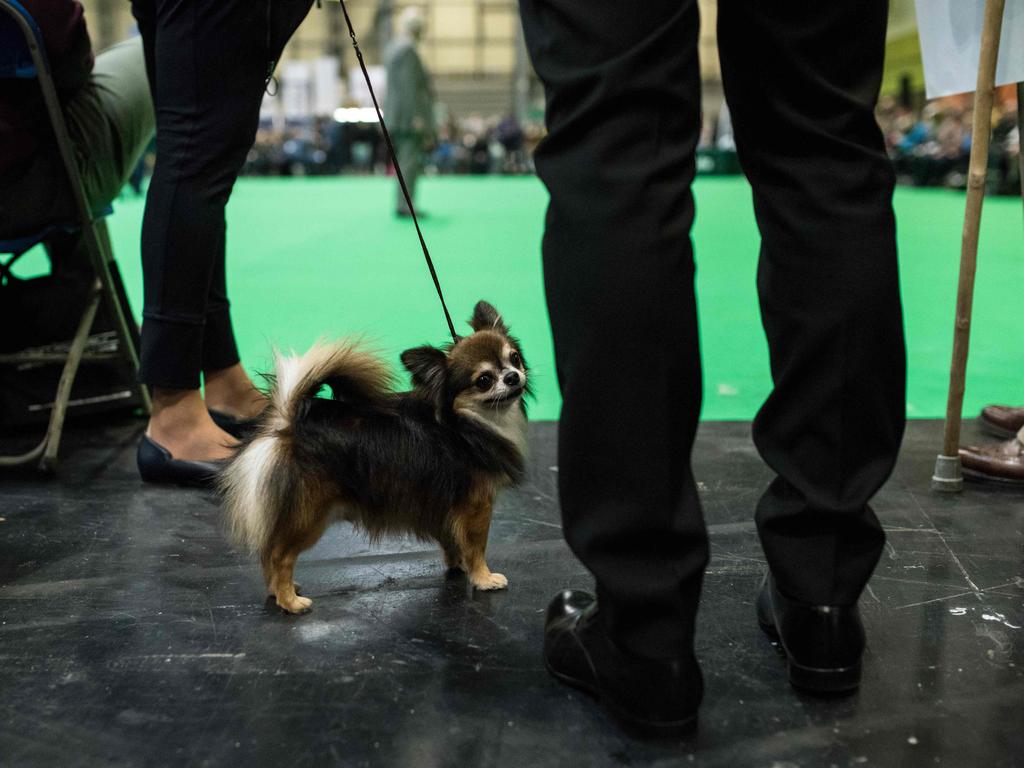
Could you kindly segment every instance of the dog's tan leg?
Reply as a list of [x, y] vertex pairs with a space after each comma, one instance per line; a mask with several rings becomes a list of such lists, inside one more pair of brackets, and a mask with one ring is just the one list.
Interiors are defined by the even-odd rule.
[[466, 514], [457, 516], [453, 523], [453, 532], [461, 550], [461, 556], [470, 581], [475, 589], [484, 590], [496, 590], [506, 588], [509, 582], [503, 574], [490, 572], [485, 560], [485, 555], [492, 513], [492, 499], [488, 498], [485, 502], [474, 507]]
[[271, 555], [271, 573], [269, 589], [275, 597], [276, 604], [286, 612], [295, 614], [308, 612], [313, 600], [296, 594], [293, 578], [294, 568], [300, 549], [289, 544], [273, 548]]
[[[272, 580], [270, 564], [270, 558], [269, 553], [261, 557], [261, 565], [268, 596], [275, 596], [275, 590], [272, 585], [273, 584]], [[296, 582], [294, 582], [294, 587], [297, 594], [301, 594], [301, 586]]]
[[268, 591], [275, 596], [276, 604], [286, 612], [296, 614], [308, 612], [311, 608], [312, 600], [297, 594], [293, 576], [295, 564], [299, 554], [315, 544], [323, 534], [329, 518], [326, 514], [320, 514], [309, 528], [301, 532], [294, 532], [274, 544], [269, 555], [269, 566]]
[[462, 552], [454, 535], [446, 529], [438, 538], [443, 554], [443, 558], [446, 568], [450, 570], [457, 569], [465, 572], [467, 569], [463, 561]]

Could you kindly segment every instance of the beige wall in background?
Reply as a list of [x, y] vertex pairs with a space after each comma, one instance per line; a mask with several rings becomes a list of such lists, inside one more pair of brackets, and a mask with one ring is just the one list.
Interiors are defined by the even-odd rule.
[[[481, 76], [510, 75], [515, 71], [516, 49], [519, 23], [516, 3], [512, 0], [427, 0], [417, 5], [425, 10], [428, 22], [427, 31], [422, 50], [426, 64], [439, 76]], [[350, 43], [341, 23], [340, 11], [336, 3], [325, 3], [321, 9], [314, 7], [288, 47], [285, 57], [311, 58], [341, 51], [348, 64], [352, 61]], [[135, 27], [128, 0], [81, 0], [86, 10], [86, 17], [96, 48], [106, 47], [134, 33]], [[719, 74], [714, 26], [716, 6], [714, 0], [700, 0], [702, 16], [701, 48], [702, 70], [707, 79], [718, 80]], [[370, 59], [376, 59], [374, 21], [379, 0], [346, 0], [360, 39]], [[400, 3], [395, 6], [396, 14], [409, 3]]]
[[[442, 89], [460, 81], [479, 81], [482, 87], [494, 87], [511, 88], [516, 70], [519, 26], [516, 0], [424, 0], [418, 3], [398, 2], [394, 5], [395, 18], [403, 7], [413, 4], [425, 10], [428, 23], [422, 53], [427, 64], [442, 83]], [[284, 58], [310, 58], [341, 54], [345, 68], [354, 66], [355, 62], [337, 3], [324, 1], [322, 9], [314, 7], [286, 50]], [[716, 36], [717, 0], [698, 0], [701, 14], [700, 53], [706, 111], [716, 115], [722, 98]], [[135, 27], [128, 0], [82, 0], [96, 48], [111, 44], [133, 33]], [[379, 60], [374, 22], [381, 0], [346, 0], [368, 60], [373, 63]], [[915, 29], [914, 0], [890, 0], [891, 35], [913, 35]]]
[[889, 38], [897, 38], [916, 33], [917, 28], [915, 4], [914, 0], [889, 0], [889, 15], [888, 34]]
[[718, 83], [720, 79], [720, 69], [718, 57], [716, 28], [717, 22], [717, 0], [699, 0], [699, 4], [701, 19], [701, 29], [699, 41], [699, 53], [703, 80]]
[[132, 35], [137, 28], [132, 14], [129, 0], [79, 0], [85, 8], [85, 17], [94, 48], [98, 50], [111, 45]]
[[[416, 4], [425, 10], [428, 24], [421, 51], [429, 67], [438, 75], [461, 75], [468, 76], [509, 75], [514, 71], [518, 18], [515, 0], [429, 0]], [[337, 3], [325, 2], [322, 8], [313, 7], [287, 48], [284, 57], [311, 58], [340, 52], [348, 64], [355, 64], [350, 43]], [[80, 0], [86, 9], [86, 17], [95, 48], [100, 49], [132, 35], [136, 28], [128, 0]], [[378, 59], [374, 22], [379, 2], [375, 0], [347, 0], [347, 5], [362, 46], [371, 62]], [[411, 3], [395, 4], [395, 17], [405, 7]], [[289, 0], [270, 0], [275, 3]]]

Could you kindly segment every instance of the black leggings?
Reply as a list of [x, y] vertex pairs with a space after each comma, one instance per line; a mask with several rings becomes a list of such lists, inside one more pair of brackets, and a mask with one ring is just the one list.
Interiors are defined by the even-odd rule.
[[155, 387], [198, 389], [201, 371], [221, 370], [239, 362], [230, 316], [225, 273], [225, 206], [257, 131], [260, 105], [269, 69], [309, 9], [313, 0], [219, 0], [215, 3], [192, 0], [133, 0], [133, 9], [144, 43], [147, 72], [154, 98], [157, 134], [156, 164], [148, 192], [142, 231], [144, 294], [140, 380]]

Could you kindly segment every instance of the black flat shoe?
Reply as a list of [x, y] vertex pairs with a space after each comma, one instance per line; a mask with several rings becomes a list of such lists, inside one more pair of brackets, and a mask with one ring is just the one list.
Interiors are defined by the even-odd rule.
[[677, 737], [692, 732], [697, 726], [697, 710], [703, 694], [703, 683], [699, 667], [693, 655], [676, 659], [648, 659], [632, 655], [621, 649], [605, 635], [597, 620], [597, 601], [586, 592], [565, 591], [554, 598], [548, 609], [545, 630], [544, 656], [548, 672], [561, 682], [578, 689], [595, 698], [626, 731], [644, 737]]
[[756, 603], [759, 625], [770, 637], [778, 642], [787, 658], [789, 680], [794, 687], [817, 694], [840, 694], [853, 692], [860, 684], [865, 634], [856, 604], [835, 606], [805, 604], [790, 599], [779, 592], [770, 574], [766, 579]]
[[190, 461], [173, 459], [171, 453], [143, 433], [137, 448], [137, 464], [140, 475], [146, 483], [171, 484], [199, 487], [211, 487], [219, 471], [227, 464], [227, 460], [211, 461]]
[[208, 412], [215, 424], [221, 429], [236, 438], [240, 439], [244, 439], [250, 435], [259, 425], [259, 418], [250, 419], [244, 420], [238, 419], [223, 412], [213, 409], [208, 409]]

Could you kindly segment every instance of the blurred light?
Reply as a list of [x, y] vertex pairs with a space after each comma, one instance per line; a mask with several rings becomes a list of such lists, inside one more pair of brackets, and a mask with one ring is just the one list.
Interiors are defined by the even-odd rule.
[[374, 123], [378, 121], [376, 110], [371, 107], [360, 108], [354, 107], [348, 108], [339, 108], [334, 111], [333, 118], [336, 122], [343, 123]]

